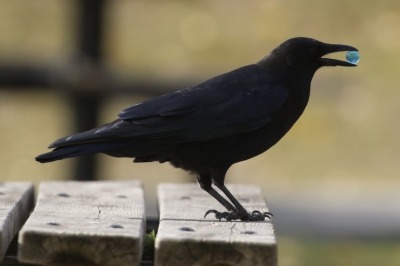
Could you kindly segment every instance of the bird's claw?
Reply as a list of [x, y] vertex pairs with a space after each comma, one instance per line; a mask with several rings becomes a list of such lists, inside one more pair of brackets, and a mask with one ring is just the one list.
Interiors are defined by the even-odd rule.
[[256, 210], [255, 210], [250, 213], [249, 212], [248, 221], [264, 221], [266, 217], [267, 218], [270, 220], [272, 219], [273, 215], [273, 214], [269, 212], [265, 212], [261, 213], [260, 211]]
[[209, 210], [205, 213], [204, 217], [205, 219], [208, 214], [213, 213], [215, 214], [215, 218], [221, 221], [221, 219], [225, 219], [227, 221], [237, 220], [246, 221], [264, 221], [266, 217], [270, 220], [271, 220], [273, 216], [273, 214], [269, 212], [265, 212], [261, 213], [260, 211], [256, 210], [250, 213], [245, 214], [247, 215], [242, 215], [238, 212], [231, 211], [229, 212], [220, 212], [216, 210], [212, 209], [210, 210]]
[[219, 220], [220, 221], [224, 218], [228, 221], [230, 221], [229, 217], [228, 217], [230, 213], [226, 212], [220, 212], [216, 210], [210, 209], [212, 210], [209, 210], [205, 213], [204, 218], [205, 219], [208, 214], [213, 213], [215, 214], [215, 218]]

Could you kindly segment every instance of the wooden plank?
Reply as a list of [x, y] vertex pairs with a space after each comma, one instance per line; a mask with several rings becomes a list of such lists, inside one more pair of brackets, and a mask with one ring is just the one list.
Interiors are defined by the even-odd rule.
[[0, 184], [0, 260], [3, 260], [8, 247], [15, 235], [20, 229], [28, 217], [34, 205], [34, 191], [32, 183], [26, 182], [5, 182]]
[[139, 181], [95, 181], [89, 182], [70, 181], [66, 182], [44, 182], [40, 184], [36, 208], [22, 229], [19, 236], [19, 244], [18, 259], [23, 262], [47, 265], [139, 265], [142, 252], [142, 242], [145, 224], [143, 191]]
[[[277, 251], [273, 225], [268, 219], [261, 222], [219, 221], [211, 214], [204, 219], [204, 214], [207, 210], [212, 209], [223, 211], [223, 207], [214, 199], [195, 184], [161, 184], [158, 188], [158, 195], [160, 210], [160, 223], [156, 240], [156, 256], [155, 265], [159, 266], [182, 265], [245, 265], [277, 266]], [[227, 185], [228, 189], [234, 194], [247, 210], [252, 210], [256, 209], [263, 212], [268, 210], [260, 189], [256, 186], [246, 185]]]

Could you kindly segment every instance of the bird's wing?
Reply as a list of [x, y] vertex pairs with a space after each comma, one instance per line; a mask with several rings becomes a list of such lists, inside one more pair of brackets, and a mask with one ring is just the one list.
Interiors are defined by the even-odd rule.
[[51, 147], [55, 147], [67, 145], [74, 143], [95, 141], [100, 139], [133, 138], [172, 142], [183, 142], [204, 141], [255, 130], [270, 122], [275, 114], [287, 100], [288, 92], [284, 87], [278, 86], [258, 65], [249, 65], [219, 76], [191, 88], [154, 98], [123, 110], [119, 115], [119, 119], [102, 127], [61, 139], [52, 144]]

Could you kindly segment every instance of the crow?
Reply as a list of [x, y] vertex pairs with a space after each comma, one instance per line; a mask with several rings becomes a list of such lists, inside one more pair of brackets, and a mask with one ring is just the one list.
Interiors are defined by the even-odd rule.
[[[36, 157], [37, 161], [44, 163], [87, 154], [102, 153], [116, 157], [127, 157], [134, 158], [134, 162], [169, 162], [174, 166], [195, 174], [200, 187], [221, 203], [228, 210], [223, 212], [212, 210], [206, 212], [205, 217], [210, 213], [214, 213], [217, 219], [252, 221], [271, 219], [272, 213], [256, 211], [248, 212], [229, 191], [224, 184], [226, 172], [235, 163], [246, 160], [262, 153], [278, 142], [290, 129], [304, 111], [309, 99], [311, 81], [315, 72], [323, 66], [347, 66], [352, 67], [357, 65], [344, 61], [323, 57], [328, 54], [343, 51], [359, 51], [355, 48], [347, 45], [324, 43], [307, 37], [297, 37], [285, 41], [257, 63], [245, 66], [214, 77], [200, 84], [144, 101], [122, 110], [116, 120], [100, 127], [59, 139], [50, 145], [54, 150]], [[214, 184], [221, 192], [215, 191]]]

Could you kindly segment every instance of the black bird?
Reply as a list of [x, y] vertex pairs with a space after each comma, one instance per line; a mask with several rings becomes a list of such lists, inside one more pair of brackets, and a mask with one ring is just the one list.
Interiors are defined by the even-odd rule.
[[[36, 160], [43, 163], [93, 153], [102, 153], [116, 157], [134, 157], [134, 162], [169, 162], [174, 166], [195, 174], [200, 187], [216, 199], [226, 208], [228, 212], [219, 212], [211, 209], [205, 214], [214, 213], [218, 219], [250, 221], [263, 220], [267, 217], [271, 219], [271, 213], [247, 212], [224, 185], [225, 174], [231, 165], [258, 155], [267, 150], [284, 136], [302, 114], [308, 102], [311, 81], [315, 72], [322, 66], [356, 66], [348, 62], [322, 57], [328, 54], [341, 51], [358, 51], [354, 47], [337, 44], [328, 44], [310, 38], [298, 37], [287, 40], [258, 62], [217, 76], [195, 86], [147, 100], [123, 110], [115, 121], [94, 129], [59, 139], [50, 145], [55, 150], [38, 156]], [[213, 188], [212, 183], [226, 195], [227, 200]]]

